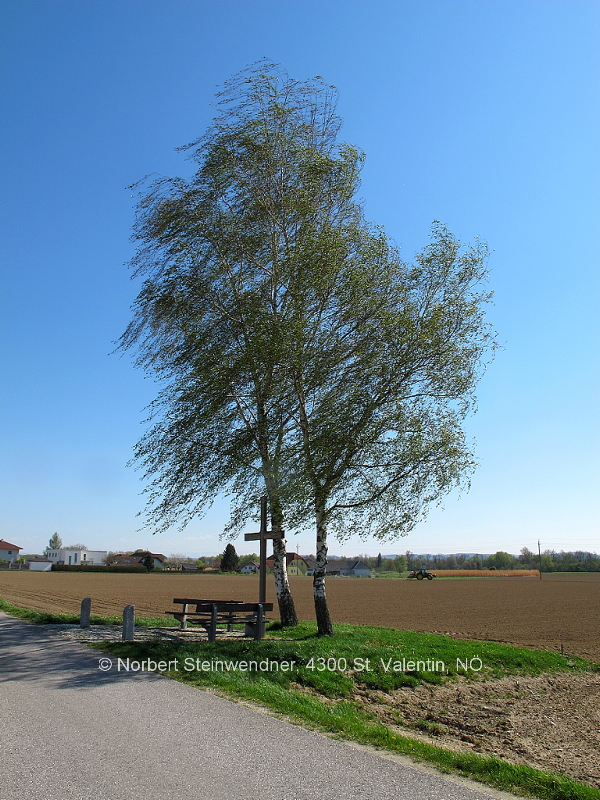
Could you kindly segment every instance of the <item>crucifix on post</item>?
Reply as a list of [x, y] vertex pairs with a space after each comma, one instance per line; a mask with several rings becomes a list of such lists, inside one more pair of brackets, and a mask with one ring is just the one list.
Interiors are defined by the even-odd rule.
[[266, 573], [267, 539], [280, 539], [284, 538], [284, 531], [275, 532], [267, 530], [267, 497], [261, 497], [261, 522], [260, 531], [256, 533], [248, 533], [244, 534], [245, 541], [260, 541], [260, 563], [259, 594], [259, 603], [264, 604], [266, 601]]

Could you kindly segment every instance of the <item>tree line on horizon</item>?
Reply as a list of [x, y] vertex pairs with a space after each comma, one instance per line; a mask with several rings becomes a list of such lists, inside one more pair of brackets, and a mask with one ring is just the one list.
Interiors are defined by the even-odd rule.
[[[540, 555], [523, 546], [518, 557], [503, 550], [492, 554], [415, 554], [410, 551], [390, 557], [361, 554], [348, 557], [348, 560], [361, 560], [376, 572], [403, 572], [421, 568], [443, 570], [467, 569], [472, 570], [496, 569], [501, 570], [528, 570], [540, 568]], [[165, 560], [164, 565], [166, 569], [181, 569], [183, 563], [194, 564], [198, 569], [215, 568], [223, 572], [236, 572], [249, 563], [258, 562], [259, 556], [255, 553], [238, 555], [233, 544], [228, 544], [223, 553], [197, 558], [180, 554], [172, 554]], [[600, 571], [600, 555], [594, 552], [584, 551], [558, 551], [547, 549], [541, 553], [541, 572], [591, 572]], [[300, 554], [305, 556], [314, 558], [314, 554]], [[111, 552], [108, 557], [117, 555]]]
[[[540, 555], [523, 546], [518, 557], [502, 550], [492, 554], [416, 554], [409, 551], [404, 554], [389, 558], [383, 557], [380, 553], [377, 557], [359, 556], [372, 569], [379, 571], [394, 571], [401, 572], [420, 568], [444, 570], [467, 569], [471, 570], [488, 569], [525, 570], [540, 569]], [[600, 571], [600, 556], [594, 552], [582, 551], [565, 552], [546, 549], [541, 553], [541, 572], [591, 572]]]
[[[363, 554], [352, 556], [352, 560], [361, 560], [375, 571], [400, 573], [421, 568], [443, 570], [468, 569], [472, 570], [487, 569], [501, 569], [522, 570], [539, 569], [543, 572], [591, 572], [600, 571], [600, 554], [588, 551], [557, 551], [546, 548], [540, 555], [523, 546], [518, 557], [503, 550], [492, 554], [416, 554], [408, 550], [403, 554], [386, 557], [380, 553], [374, 557]], [[180, 570], [183, 564], [193, 564], [200, 570], [211, 568], [226, 572], [239, 571], [244, 565], [260, 560], [256, 553], [238, 555], [234, 547], [230, 542], [222, 553], [196, 558], [183, 554], [171, 553], [162, 564], [165, 569]], [[117, 557], [124, 554], [148, 554], [147, 550], [138, 549], [134, 551], [109, 551], [106, 564], [113, 564]], [[55, 533], [49, 541], [49, 546], [55, 549], [62, 548], [62, 539]], [[76, 544], [66, 549], [88, 549], [84, 544]], [[40, 554], [23, 554], [18, 561], [22, 561]]]

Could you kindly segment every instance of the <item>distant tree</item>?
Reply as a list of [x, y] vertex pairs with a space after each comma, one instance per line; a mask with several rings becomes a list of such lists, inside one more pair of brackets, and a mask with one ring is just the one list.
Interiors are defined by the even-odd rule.
[[172, 570], [181, 570], [182, 564], [188, 562], [188, 556], [181, 554], [171, 553], [168, 558], [167, 557], [163, 563], [164, 568]]
[[394, 568], [399, 574], [407, 570], [407, 560], [405, 555], [398, 555], [394, 560]]
[[63, 549], [78, 550], [86, 550], [88, 549], [86, 545], [81, 543], [78, 543], [74, 544], [68, 545]]
[[62, 542], [61, 538], [56, 531], [52, 536], [49, 541], [49, 549], [62, 549]]
[[[541, 560], [541, 572], [552, 572], [556, 570], [556, 567], [552, 555], [549, 551], [545, 551], [542, 555]], [[572, 571], [571, 569], [567, 571]]]
[[202, 571], [206, 568], [206, 564], [203, 560], [199, 558], [195, 563], [198, 570]]
[[520, 564], [524, 567], [530, 569], [539, 567], [539, 560], [538, 555], [533, 552], [526, 547], [523, 547], [520, 552], [519, 559]]
[[155, 569], [154, 559], [153, 555], [149, 552], [147, 552], [141, 563], [145, 566], [148, 572], [150, 572]]
[[486, 566], [491, 569], [511, 569], [517, 561], [516, 557], [504, 551], [499, 551], [486, 559]]
[[105, 562], [106, 566], [110, 566], [116, 563], [121, 555], [123, 555], [123, 551], [109, 551]]
[[248, 554], [240, 556], [239, 561], [238, 567], [240, 568], [250, 563], [259, 561], [259, 556], [253, 552], [252, 554]]
[[380, 570], [382, 567], [382, 557], [381, 552], [379, 552], [376, 562], [376, 569]]
[[233, 572], [237, 570], [239, 562], [239, 558], [233, 545], [230, 542], [226, 547], [221, 561], [220, 568], [222, 572]]

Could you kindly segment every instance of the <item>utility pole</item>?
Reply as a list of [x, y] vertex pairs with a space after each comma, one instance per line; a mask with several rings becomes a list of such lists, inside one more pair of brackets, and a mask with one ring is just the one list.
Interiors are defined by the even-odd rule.
[[538, 538], [538, 544], [539, 564], [540, 580], [542, 580], [542, 569], [541, 552], [540, 541]]

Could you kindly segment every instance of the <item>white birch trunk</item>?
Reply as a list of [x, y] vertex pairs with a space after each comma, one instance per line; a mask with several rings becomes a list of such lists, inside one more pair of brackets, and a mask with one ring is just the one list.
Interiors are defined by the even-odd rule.
[[277, 599], [279, 608], [281, 624], [285, 627], [291, 627], [296, 626], [298, 622], [294, 603], [289, 584], [286, 557], [287, 543], [285, 539], [273, 539], [274, 557], [274, 575]]
[[327, 530], [324, 509], [317, 506], [316, 515], [317, 534], [316, 539], [316, 563], [313, 578], [313, 592], [317, 625], [319, 635], [333, 635], [333, 630], [327, 604], [325, 585], [325, 574], [327, 563]]

